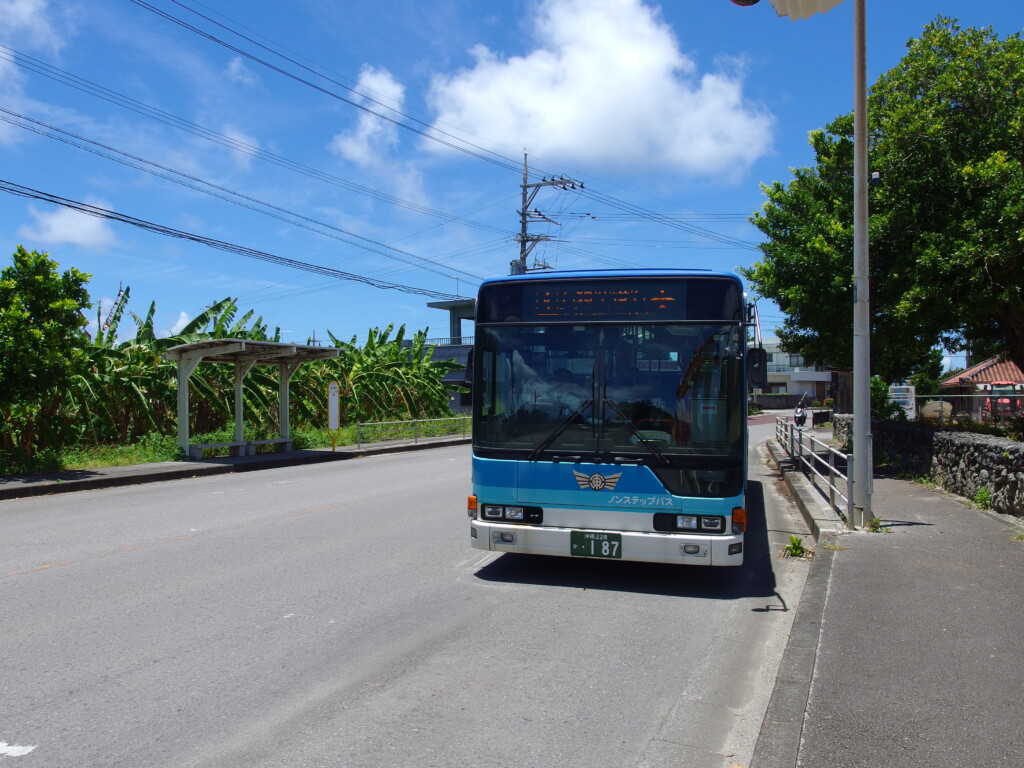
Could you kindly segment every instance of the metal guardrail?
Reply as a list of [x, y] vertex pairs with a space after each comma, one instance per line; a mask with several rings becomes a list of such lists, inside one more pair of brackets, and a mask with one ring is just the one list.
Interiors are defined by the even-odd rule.
[[822, 481], [826, 488], [820, 490], [827, 498], [832, 509], [845, 519], [848, 527], [853, 527], [853, 472], [854, 458], [852, 454], [845, 454], [784, 418], [776, 417], [776, 440], [805, 475], [812, 475]]
[[471, 417], [450, 417], [433, 419], [383, 422], [361, 422], [356, 425], [357, 444], [391, 440], [412, 439], [415, 443], [421, 438], [462, 434], [465, 438], [471, 431]]

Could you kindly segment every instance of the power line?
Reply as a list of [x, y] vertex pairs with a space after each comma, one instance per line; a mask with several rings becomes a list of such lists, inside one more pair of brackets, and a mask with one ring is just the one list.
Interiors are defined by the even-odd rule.
[[[482, 280], [480, 276], [456, 268], [385, 244], [298, 213], [144, 159], [10, 111], [0, 107], [0, 120], [8, 123], [142, 171], [256, 212], [386, 257], [408, 263], [408, 257], [417, 260], [415, 266], [444, 275], [453, 270], [458, 271], [470, 278]], [[340, 233], [346, 237], [322, 231], [318, 227]], [[27, 126], [17, 120], [33, 124]], [[354, 238], [360, 242], [354, 242], [348, 238]], [[12, 120], [4, 114], [17, 119]], [[89, 147], [78, 142], [85, 142]]]
[[[409, 122], [389, 116], [314, 83], [231, 44], [141, 0], [129, 0], [134, 4], [235, 53], [295, 81], [423, 137], [508, 170], [519, 170], [511, 159], [454, 135], [380, 102], [250, 38], [176, 0], [170, 0], [174, 4], [316, 76], [392, 113]], [[198, 134], [269, 161], [279, 163], [298, 171], [297, 165], [237, 141], [140, 104], [87, 81], [69, 75], [79, 84], [63, 80], [67, 84], [162, 121]], [[590, 198], [643, 220], [683, 230], [701, 237], [739, 248], [756, 251], [758, 247], [753, 243], [679, 221], [673, 215], [659, 214], [587, 188], [583, 194]], [[403, 206], [405, 201], [389, 197], [380, 199]], [[423, 211], [445, 218], [449, 215], [427, 209]], [[315, 169], [301, 170], [322, 179]], [[349, 184], [332, 176], [332, 183]], [[37, 67], [49, 67], [41, 62], [35, 62]], [[60, 79], [37, 69], [40, 74]], [[384, 194], [371, 192], [371, 197]], [[420, 129], [408, 122], [424, 126]], [[461, 223], [474, 224], [453, 218]], [[505, 231], [495, 227], [494, 231]]]
[[43, 201], [68, 208], [88, 215], [131, 225], [158, 234], [190, 241], [228, 252], [282, 266], [335, 278], [340, 280], [364, 284], [378, 289], [397, 290], [401, 292], [425, 296], [441, 300], [453, 300], [461, 298], [455, 295], [376, 279], [331, 268], [300, 261], [235, 244], [176, 229], [82, 202], [69, 199], [0, 179], [0, 190], [16, 196]]
[[[725, 213], [719, 214], [697, 213], [681, 213], [677, 214], [657, 214], [667, 220], [690, 221], [743, 222], [749, 221], [749, 214], [741, 214]], [[648, 220], [648, 216], [630, 213], [604, 213], [597, 215], [587, 212], [548, 213], [553, 218], [567, 218], [587, 220], [612, 220], [618, 222], [627, 222]]]
[[[128, 0], [133, 3], [169, 21], [235, 53], [293, 80], [308, 86], [324, 94], [434, 142], [509, 170], [518, 170], [518, 166], [509, 159], [484, 148], [433, 127], [415, 118], [385, 105], [359, 92], [261, 44], [173, 0], [178, 5], [261, 48], [331, 83], [401, 116], [406, 119], [428, 127], [421, 129], [354, 101], [273, 64], [227, 42], [141, 0]], [[441, 137], [449, 136], [451, 141]]]
[[581, 195], [614, 208], [642, 218], [697, 235], [701, 237], [748, 250], [757, 251], [758, 247], [755, 243], [719, 233], [681, 221], [665, 215], [649, 211], [639, 206], [625, 202], [588, 188], [581, 188]]
[[458, 223], [466, 226], [511, 236], [511, 230], [472, 220], [399, 198], [379, 190], [364, 186], [315, 168], [302, 164], [143, 103], [27, 55], [0, 43], [0, 57], [22, 68], [82, 92], [150, 118], [174, 128], [187, 132], [231, 149], [341, 188], [378, 200], [441, 219], [446, 223]]
[[[424, 130], [369, 108], [313, 83], [231, 44], [141, 0], [129, 1], [240, 55], [372, 115], [431, 140], [508, 170], [520, 170], [511, 159], [456, 136], [382, 103], [299, 62], [189, 7], [178, 0], [169, 0], [174, 4], [274, 55], [300, 68], [406, 119], [424, 126]], [[756, 244], [699, 227], [678, 222], [669, 217], [588, 189], [580, 193], [610, 206], [639, 216], [646, 220], [659, 223], [710, 239], [729, 243], [738, 247], [754, 251], [758, 250]], [[437, 134], [449, 137], [453, 142], [440, 138]]]

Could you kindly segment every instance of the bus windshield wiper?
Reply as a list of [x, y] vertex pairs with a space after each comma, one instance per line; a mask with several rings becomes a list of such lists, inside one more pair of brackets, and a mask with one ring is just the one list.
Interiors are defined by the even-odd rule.
[[527, 460], [534, 461], [546, 450], [550, 447], [553, 443], [574, 421], [579, 416], [589, 407], [593, 406], [593, 400], [589, 399], [584, 401], [570, 414], [528, 455]]
[[661, 464], [668, 466], [670, 462], [663, 452], [651, 441], [647, 440], [633, 422], [625, 416], [614, 401], [606, 397], [602, 402], [606, 406], [610, 407], [616, 415], [626, 423], [631, 431], [635, 435], [638, 444], [645, 448], [658, 459]]

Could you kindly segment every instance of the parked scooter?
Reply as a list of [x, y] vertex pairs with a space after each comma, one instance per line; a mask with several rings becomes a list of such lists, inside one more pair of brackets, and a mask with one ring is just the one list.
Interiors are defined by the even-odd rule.
[[806, 413], [801, 404], [798, 404], [794, 412], [794, 421], [797, 427], [804, 427], [806, 422]]

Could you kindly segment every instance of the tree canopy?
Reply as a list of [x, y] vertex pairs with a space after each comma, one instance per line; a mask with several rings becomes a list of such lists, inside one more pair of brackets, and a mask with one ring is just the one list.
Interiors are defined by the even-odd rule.
[[[870, 262], [873, 372], [888, 381], [901, 380], [929, 360], [930, 351], [940, 342], [951, 350], [1002, 352], [1024, 369], [1024, 55], [1024, 42], [1018, 33], [1001, 40], [989, 29], [962, 28], [952, 19], [940, 17], [910, 42], [901, 63], [880, 77], [869, 94], [870, 171], [879, 173], [879, 183], [870, 189]], [[761, 186], [768, 202], [750, 219], [769, 239], [761, 246], [763, 257], [744, 273], [760, 294], [777, 302], [788, 317], [778, 335], [785, 348], [819, 364], [849, 368], [852, 359], [853, 163], [853, 117], [845, 114], [810, 135], [816, 166], [794, 169], [792, 181]]]
[[73, 269], [58, 273], [58, 264], [45, 253], [31, 252], [18, 245], [11, 265], [0, 271], [0, 406], [39, 398], [50, 389], [67, 385], [85, 357], [83, 350], [86, 338], [83, 328], [87, 322], [82, 311], [91, 306], [86, 288], [89, 275]]

